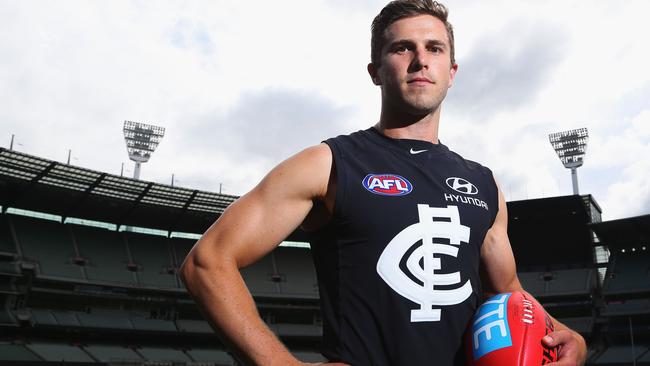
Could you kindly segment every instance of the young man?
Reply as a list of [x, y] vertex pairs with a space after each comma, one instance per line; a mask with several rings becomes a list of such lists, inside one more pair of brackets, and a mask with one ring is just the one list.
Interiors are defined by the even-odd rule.
[[[367, 67], [373, 82], [381, 88], [382, 108], [379, 122], [372, 128], [332, 139], [298, 153], [276, 167], [251, 191], [229, 207], [189, 253], [181, 272], [189, 291], [224, 340], [247, 362], [257, 365], [300, 365], [259, 318], [254, 302], [238, 271], [271, 251], [298, 226], [313, 232], [312, 248], [318, 276], [324, 324], [323, 353], [330, 361], [357, 366], [459, 365], [464, 363], [463, 334], [483, 296], [481, 285], [489, 292], [521, 291], [507, 234], [506, 203], [489, 170], [452, 152], [438, 141], [438, 129], [442, 102], [456, 75], [453, 32], [444, 6], [429, 0], [399, 0], [389, 3], [374, 20], [372, 30], [372, 61]], [[555, 321], [556, 331], [543, 341], [549, 346], [561, 346], [559, 366], [583, 364], [587, 348], [581, 336]]]

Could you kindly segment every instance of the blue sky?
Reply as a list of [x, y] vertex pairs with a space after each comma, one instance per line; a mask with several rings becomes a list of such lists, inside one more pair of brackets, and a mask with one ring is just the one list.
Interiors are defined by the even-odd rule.
[[[225, 193], [242, 194], [254, 186], [271, 167], [299, 150], [334, 135], [347, 133], [373, 125], [379, 117], [379, 92], [364, 71], [369, 60], [369, 25], [384, 1], [183, 1], [69, 1], [61, 2], [0, 0], [0, 98], [0, 142], [5, 147], [14, 133], [18, 150], [64, 162], [71, 148], [75, 165], [118, 174], [124, 161], [130, 169], [121, 129], [124, 119], [166, 126], [167, 135], [141, 173], [144, 179], [168, 183], [174, 173], [178, 185], [216, 191], [221, 183]], [[645, 17], [650, 8], [646, 1], [551, 1], [502, 1], [452, 1], [447, 3], [455, 30], [459, 72], [443, 108], [440, 139], [450, 148], [493, 169], [508, 200], [571, 194], [570, 172], [563, 168], [548, 142], [548, 133], [582, 127], [591, 131], [586, 164], [579, 171], [581, 193], [592, 193], [601, 206], [606, 220], [650, 213], [650, 65], [649, 25]]]

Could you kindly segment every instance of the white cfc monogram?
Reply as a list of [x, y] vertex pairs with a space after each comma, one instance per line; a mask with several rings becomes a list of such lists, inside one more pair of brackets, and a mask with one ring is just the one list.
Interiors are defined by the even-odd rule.
[[[441, 273], [441, 256], [458, 257], [458, 247], [463, 243], [469, 243], [470, 228], [461, 224], [457, 206], [437, 207], [431, 207], [425, 204], [418, 204], [419, 221], [405, 228], [390, 241], [381, 255], [377, 264], [377, 272], [386, 283], [395, 291], [402, 296], [418, 304], [421, 308], [411, 310], [411, 322], [441, 321], [441, 309], [436, 307], [458, 304], [467, 299], [472, 293], [472, 287], [469, 280], [457, 287], [441, 289], [438, 287], [461, 284], [460, 272], [446, 273]], [[421, 240], [422, 245], [413, 250], [406, 260], [406, 266], [410, 273], [421, 282], [413, 281], [400, 267], [400, 263], [410, 248]], [[441, 239], [448, 239], [448, 244], [440, 243]]]

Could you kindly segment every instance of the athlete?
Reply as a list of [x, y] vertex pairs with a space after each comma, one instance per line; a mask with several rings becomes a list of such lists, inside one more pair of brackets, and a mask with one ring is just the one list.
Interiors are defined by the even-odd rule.
[[[506, 203], [489, 169], [458, 156], [438, 140], [441, 105], [458, 69], [454, 56], [454, 37], [445, 6], [430, 0], [399, 0], [389, 3], [375, 19], [372, 26], [371, 61], [367, 68], [372, 81], [381, 88], [382, 105], [379, 122], [369, 129], [331, 139], [300, 152], [277, 166], [251, 191], [231, 205], [195, 245], [182, 266], [181, 275], [189, 291], [220, 336], [243, 361], [255, 365], [304, 365], [292, 356], [261, 319], [239, 271], [270, 252], [299, 226], [313, 233], [312, 250], [317, 271], [323, 318], [323, 354], [330, 362], [323, 365], [385, 366], [462, 365], [463, 361], [462, 336], [485, 293], [522, 291], [507, 233]], [[584, 364], [587, 348], [582, 337], [554, 319], [555, 331], [542, 341], [549, 347], [560, 346], [558, 366]]]

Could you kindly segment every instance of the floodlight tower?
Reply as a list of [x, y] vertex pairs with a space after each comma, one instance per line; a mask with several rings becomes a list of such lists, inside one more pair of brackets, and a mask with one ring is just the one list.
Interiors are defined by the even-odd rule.
[[579, 195], [577, 172], [577, 168], [582, 166], [586, 150], [588, 139], [588, 132], [586, 127], [573, 130], [549, 134], [549, 140], [565, 168], [571, 169], [573, 189], [573, 195]]
[[128, 153], [130, 159], [135, 162], [134, 178], [139, 180], [141, 163], [147, 162], [157, 147], [165, 132], [165, 128], [131, 121], [125, 121], [124, 124], [123, 131]]

